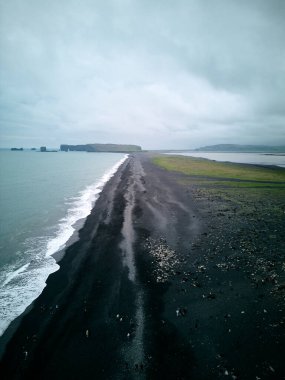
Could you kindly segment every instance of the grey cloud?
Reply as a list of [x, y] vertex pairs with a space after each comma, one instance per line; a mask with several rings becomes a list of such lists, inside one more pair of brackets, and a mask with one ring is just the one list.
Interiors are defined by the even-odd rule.
[[284, 137], [284, 116], [285, 70], [284, 46], [285, 29], [283, 21], [285, 10], [283, 1], [245, 1], [221, 0], [213, 2], [204, 0], [157, 1], [143, 0], [84, 1], [67, 0], [46, 2], [33, 0], [0, 0], [1, 12], [0, 29], [0, 69], [1, 145], [21, 145], [22, 139], [28, 145], [29, 138], [40, 144], [80, 143], [89, 142], [124, 142], [141, 144], [146, 148], [184, 148], [220, 142], [265, 143], [279, 144]]

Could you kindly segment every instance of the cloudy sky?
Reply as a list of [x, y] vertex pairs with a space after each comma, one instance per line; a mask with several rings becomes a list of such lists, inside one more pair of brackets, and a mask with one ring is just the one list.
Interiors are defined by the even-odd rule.
[[167, 148], [184, 149], [219, 143], [264, 144], [285, 145], [285, 55], [284, 51], [285, 31], [285, 0], [66, 0], [0, 0], [0, 147], [18, 146], [29, 147], [43, 145], [57, 147], [62, 143], [74, 144], [99, 142], [132, 143], [142, 145], [145, 149]]

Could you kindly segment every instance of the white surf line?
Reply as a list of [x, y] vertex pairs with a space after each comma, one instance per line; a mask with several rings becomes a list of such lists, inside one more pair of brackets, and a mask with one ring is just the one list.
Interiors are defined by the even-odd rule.
[[22, 266], [16, 270], [13, 271], [8, 273], [6, 276], [6, 278], [2, 285], [3, 286], [7, 285], [10, 281], [12, 281], [15, 277], [24, 272], [29, 267], [30, 263], [29, 261], [29, 263]]
[[[65, 248], [68, 241], [75, 231], [74, 225], [80, 220], [86, 219], [92, 210], [100, 194], [108, 182], [117, 172], [121, 166], [127, 159], [129, 155], [126, 154], [102, 175], [96, 182], [82, 190], [73, 200], [69, 209], [63, 219], [59, 220], [58, 229], [54, 236], [48, 239], [44, 246], [40, 247], [40, 251], [36, 253], [37, 265], [32, 265], [31, 262], [26, 264], [15, 270], [13, 268], [5, 275], [5, 279], [2, 282], [2, 274], [1, 272], [0, 295], [0, 338], [12, 321], [24, 312], [27, 307], [41, 294], [46, 285], [47, 278], [53, 273], [57, 271], [60, 267], [53, 256], [58, 251]], [[87, 245], [90, 246], [97, 230], [95, 227]], [[18, 280], [18, 284], [14, 285], [14, 280]]]
[[127, 153], [124, 157], [117, 162], [99, 178], [96, 182], [82, 190], [72, 203], [70, 208], [65, 216], [59, 222], [59, 227], [55, 236], [47, 242], [46, 253], [46, 257], [52, 256], [57, 252], [65, 248], [68, 241], [72, 236], [76, 230], [74, 226], [80, 220], [86, 219], [91, 212], [105, 186], [118, 170], [128, 157]]

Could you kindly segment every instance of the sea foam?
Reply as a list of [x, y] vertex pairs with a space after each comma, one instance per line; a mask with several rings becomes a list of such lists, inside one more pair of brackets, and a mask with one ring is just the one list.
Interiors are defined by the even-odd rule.
[[59, 266], [56, 262], [53, 256], [56, 252], [65, 248], [68, 241], [76, 230], [75, 226], [79, 221], [83, 221], [90, 213], [104, 186], [128, 157], [128, 155], [126, 155], [118, 162], [97, 181], [83, 190], [75, 197], [67, 200], [68, 208], [67, 213], [59, 222], [54, 234], [36, 238], [27, 239], [26, 244], [27, 250], [23, 256], [33, 258], [28, 262], [22, 262], [20, 259], [16, 266], [7, 266], [0, 277], [0, 302], [1, 306], [0, 313], [0, 337], [12, 321], [17, 317], [24, 312], [27, 307], [40, 295], [46, 285], [46, 280], [50, 274], [58, 270]]

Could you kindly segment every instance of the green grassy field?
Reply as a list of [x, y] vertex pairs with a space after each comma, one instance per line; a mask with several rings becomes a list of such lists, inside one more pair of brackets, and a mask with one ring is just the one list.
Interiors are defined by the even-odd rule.
[[209, 199], [228, 201], [238, 206], [243, 214], [250, 214], [250, 213], [270, 215], [278, 220], [280, 218], [284, 218], [285, 206], [285, 170], [281, 168], [264, 167], [260, 166], [217, 162], [204, 159], [199, 159], [190, 157], [172, 156], [160, 156], [153, 158], [153, 162], [157, 165], [167, 170], [187, 174], [178, 180], [182, 183], [192, 188], [197, 195], [201, 198], [205, 197]]
[[271, 183], [274, 182], [278, 182], [282, 185], [285, 185], [285, 170], [281, 168], [269, 168], [259, 166], [217, 162], [204, 159], [196, 159], [198, 158], [176, 156], [170, 157], [157, 157], [153, 159], [154, 163], [168, 170], [181, 172], [187, 175], [200, 177], [206, 177], [214, 179], [233, 179], [243, 181], [259, 181]]

